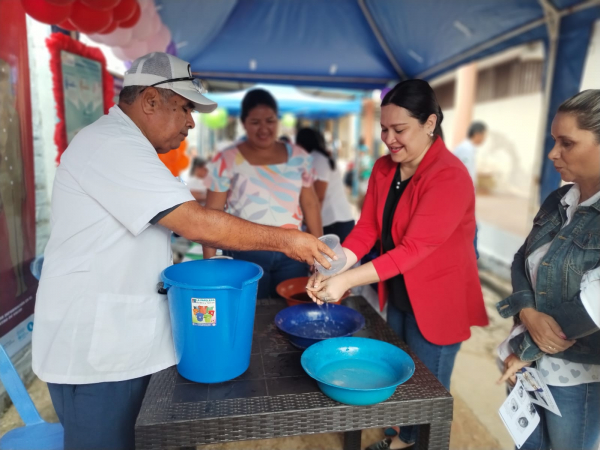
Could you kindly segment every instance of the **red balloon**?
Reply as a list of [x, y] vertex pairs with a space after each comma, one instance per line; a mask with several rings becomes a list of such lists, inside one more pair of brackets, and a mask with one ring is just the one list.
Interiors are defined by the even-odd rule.
[[130, 18], [125, 21], [119, 23], [119, 27], [122, 28], [132, 28], [139, 21], [141, 14], [141, 9], [138, 3], [136, 2], [135, 12], [133, 14]]
[[111, 33], [116, 30], [117, 26], [118, 28], [118, 23], [117, 21], [113, 19], [110, 25], [99, 33], [100, 34], [107, 34]]
[[121, 0], [119, 4], [113, 9], [113, 17], [115, 21], [122, 22], [127, 20], [131, 18], [134, 14], [136, 10], [137, 0]]
[[55, 5], [64, 6], [72, 4], [75, 0], [46, 0], [47, 2]]
[[62, 5], [52, 4], [44, 0], [22, 0], [23, 7], [26, 13], [36, 20], [40, 22], [53, 25], [61, 22], [69, 18], [72, 8], [71, 4]]
[[70, 31], [77, 31], [77, 29], [69, 19], [66, 19], [58, 24], [59, 27]]
[[88, 34], [97, 33], [102, 31], [111, 25], [112, 19], [112, 11], [102, 11], [91, 8], [79, 0], [73, 4], [70, 20], [77, 28], [81, 32]]
[[93, 9], [98, 10], [107, 11], [105, 10], [110, 10], [117, 6], [120, 0], [81, 0], [81, 2]]

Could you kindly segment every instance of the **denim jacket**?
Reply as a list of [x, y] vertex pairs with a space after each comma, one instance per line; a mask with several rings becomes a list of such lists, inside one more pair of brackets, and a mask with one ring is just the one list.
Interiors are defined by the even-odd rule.
[[[564, 195], [571, 189], [572, 185], [567, 185], [553, 192], [545, 201], [534, 219], [534, 225], [524, 244], [516, 254], [511, 269], [513, 294], [497, 304], [498, 313], [505, 318], [517, 315], [523, 308], [531, 307], [554, 318], [561, 327], [568, 339], [575, 339], [576, 343], [568, 349], [553, 356], [577, 363], [600, 364], [600, 330], [590, 317], [580, 299], [580, 285], [584, 273], [600, 266], [600, 200], [589, 206], [579, 206], [568, 226], [561, 228], [567, 220], [566, 207], [560, 202]], [[510, 344], [515, 354], [525, 361], [532, 361], [541, 358], [544, 354], [533, 340], [530, 334], [526, 332], [511, 339]], [[535, 250], [549, 242], [553, 242], [539, 267], [537, 274], [536, 291], [533, 291], [526, 263], [527, 259]]]

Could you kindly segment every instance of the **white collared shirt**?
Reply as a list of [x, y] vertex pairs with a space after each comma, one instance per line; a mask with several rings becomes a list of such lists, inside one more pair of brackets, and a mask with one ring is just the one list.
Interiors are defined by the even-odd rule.
[[66, 384], [80, 384], [126, 380], [150, 374], [176, 364], [166, 297], [157, 293], [160, 272], [172, 263], [169, 230], [159, 225], [150, 225], [149, 221], [159, 213], [174, 206], [194, 199], [189, 190], [173, 176], [160, 160], [155, 150], [131, 119], [115, 105], [109, 113], [79, 132], [62, 156], [55, 178], [52, 199], [51, 235], [44, 254], [44, 262], [36, 302], [33, 338], [33, 370], [42, 381]]

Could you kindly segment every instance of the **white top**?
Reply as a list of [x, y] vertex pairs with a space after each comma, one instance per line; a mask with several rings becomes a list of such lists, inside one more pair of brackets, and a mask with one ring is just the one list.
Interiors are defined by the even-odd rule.
[[192, 191], [196, 192], [205, 193], [207, 192], [207, 188], [206, 188], [204, 179], [197, 177], [193, 175], [189, 177], [187, 181], [184, 180], [189, 190]]
[[[538, 362], [538, 368], [546, 384], [556, 386], [571, 386], [600, 381], [600, 365], [576, 363], [547, 355], [544, 355]], [[600, 268], [596, 268], [585, 273], [580, 286], [580, 297], [588, 313], [594, 322], [600, 326]], [[579, 185], [575, 184], [560, 201], [566, 208], [567, 220], [563, 226], [563, 228], [569, 224], [578, 206], [589, 206], [600, 199], [600, 191], [589, 199], [579, 204], [580, 190]], [[539, 248], [531, 254], [527, 260], [527, 266], [529, 271], [532, 287], [535, 291], [537, 279], [537, 272], [542, 261], [551, 246], [551, 242]], [[511, 338], [526, 331], [525, 325], [520, 325], [512, 330], [509, 338], [502, 343], [497, 351], [503, 361], [512, 351], [508, 343]]]
[[187, 187], [176, 179], [159, 159], [155, 150], [139, 129], [118, 107], [114, 105], [109, 113], [78, 133], [62, 156], [55, 178], [52, 199], [50, 239], [45, 250], [43, 267], [37, 295], [33, 336], [33, 370], [42, 381], [67, 384], [80, 384], [126, 380], [154, 373], [176, 363], [166, 296], [157, 293], [160, 272], [171, 264], [170, 231], [159, 225], [150, 226], [149, 221], [159, 213], [178, 204], [195, 200]]
[[456, 157], [461, 160], [466, 167], [475, 185], [476, 182], [476, 146], [472, 143], [470, 139], [465, 139], [455, 148], [453, 152]]
[[316, 174], [316, 179], [328, 183], [322, 207], [322, 222], [323, 226], [328, 226], [338, 222], [346, 222], [353, 219], [351, 208], [347, 198], [342, 176], [338, 169], [332, 170], [327, 157], [320, 153], [314, 151], [310, 153], [313, 158], [313, 164]]

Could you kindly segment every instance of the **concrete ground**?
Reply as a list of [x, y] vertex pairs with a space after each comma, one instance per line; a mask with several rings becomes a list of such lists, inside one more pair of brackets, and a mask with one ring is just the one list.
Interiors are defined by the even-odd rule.
[[[450, 449], [463, 450], [508, 450], [514, 448], [512, 442], [501, 421], [497, 412], [505, 396], [504, 387], [494, 384], [500, 375], [495, 362], [495, 346], [506, 337], [510, 327], [510, 321], [501, 319], [496, 313], [494, 305], [502, 297], [494, 290], [484, 286], [484, 296], [490, 322], [490, 326], [485, 328], [473, 328], [472, 338], [463, 344], [457, 358], [452, 380], [451, 390], [455, 400]], [[200, 448], [211, 450], [230, 450], [273, 449], [287, 450], [342, 449], [342, 433], [332, 433], [323, 435], [317, 435], [211, 445]], [[46, 384], [37, 379], [30, 385], [28, 390], [42, 417], [47, 421], [56, 422], [57, 418], [51, 403]], [[0, 421], [0, 436], [14, 428], [23, 425], [14, 407], [11, 407]], [[363, 443], [365, 447], [382, 438], [382, 431], [377, 429], [363, 431]]]

